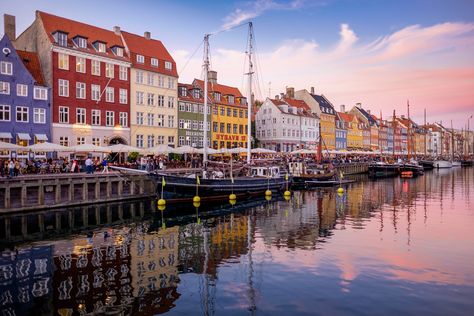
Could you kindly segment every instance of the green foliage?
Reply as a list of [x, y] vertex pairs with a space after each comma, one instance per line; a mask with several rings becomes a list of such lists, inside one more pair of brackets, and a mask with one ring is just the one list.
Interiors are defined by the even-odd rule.
[[127, 161], [130, 163], [136, 162], [137, 158], [138, 158], [139, 154], [138, 152], [130, 152], [127, 158]]

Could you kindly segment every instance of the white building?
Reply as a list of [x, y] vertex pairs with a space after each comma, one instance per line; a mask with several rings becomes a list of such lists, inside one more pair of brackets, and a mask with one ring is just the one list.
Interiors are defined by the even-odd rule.
[[304, 148], [315, 149], [319, 135], [319, 119], [316, 113], [312, 113], [310, 108], [304, 101], [286, 98], [278, 99], [270, 99], [268, 97], [257, 112], [255, 117], [256, 127], [256, 137], [261, 143], [261, 147], [283, 152], [290, 152], [294, 150]]

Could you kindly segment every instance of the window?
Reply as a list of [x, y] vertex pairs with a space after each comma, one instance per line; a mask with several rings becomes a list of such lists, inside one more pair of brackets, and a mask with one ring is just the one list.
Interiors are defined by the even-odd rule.
[[120, 112], [119, 115], [119, 122], [120, 126], [126, 128], [124, 127], [128, 127], [128, 113], [126, 112]]
[[79, 37], [76, 37], [75, 42], [78, 47], [83, 48], [87, 48], [87, 40], [85, 38], [81, 37], [77, 36]]
[[224, 133], [225, 131], [225, 123], [220, 123], [220, 133]]
[[227, 111], [227, 116], [230, 117], [231, 117], [231, 112], [232, 112], [231, 108], [227, 108], [226, 113]]
[[243, 125], [239, 125], [239, 134], [244, 134], [243, 127]]
[[22, 96], [26, 97], [28, 94], [28, 86], [24, 84], [17, 84], [17, 96]]
[[228, 97], [228, 103], [233, 104], [234, 104], [234, 96], [230, 95]]
[[119, 66], [119, 78], [120, 80], [124, 80], [124, 81], [128, 80], [128, 72], [127, 67], [123, 66]]
[[91, 71], [92, 75], [100, 76], [101, 73], [100, 68], [100, 61], [96, 60], [91, 60]]
[[233, 117], [237, 117], [238, 115], [238, 111], [239, 110], [235, 109], [233, 111]]
[[101, 142], [100, 144], [100, 138], [98, 137], [92, 137], [92, 144], [96, 146], [100, 146]]
[[217, 122], [213, 122], [213, 132], [218, 132], [218, 123]]
[[143, 84], [143, 80], [144, 74], [142, 71], [137, 71], [136, 74], [136, 83]]
[[138, 105], [142, 105], [144, 101], [144, 92], [137, 91], [136, 94], [136, 104]]
[[114, 126], [114, 112], [112, 111], [106, 111], [106, 126]]
[[86, 71], [86, 59], [81, 57], [76, 57], [76, 72], [85, 73]]
[[160, 107], [164, 107], [164, 96], [162, 95], [158, 95], [158, 106]]
[[10, 121], [10, 106], [8, 105], [0, 105], [0, 121]]
[[200, 97], [200, 90], [198, 89], [194, 89], [193, 92], [193, 96], [195, 99], [199, 99]]
[[85, 137], [77, 137], [76, 140], [77, 145], [81, 145], [85, 144]]
[[168, 87], [169, 89], [173, 89], [174, 87], [174, 79], [172, 78], [168, 78]]
[[152, 113], [148, 113], [147, 116], [147, 125], [152, 126], [154, 126], [154, 114]]
[[119, 47], [115, 47], [114, 52], [117, 55], [115, 56], [123, 57], [123, 48]]
[[160, 114], [158, 114], [157, 117], [157, 126], [162, 127], [164, 127], [164, 115]]
[[154, 105], [154, 98], [155, 94], [151, 93], [147, 93], [147, 105], [152, 106]]
[[28, 107], [21, 106], [17, 106], [16, 109], [16, 121], [18, 122], [22, 122], [26, 123], [29, 121], [28, 116]]
[[62, 32], [56, 32], [56, 37], [55, 35], [56, 43], [59, 45], [65, 47], [67, 47], [67, 34]]
[[154, 67], [158, 67], [159, 63], [158, 64], [158, 59], [154, 58], [151, 58], [151, 65]]
[[114, 100], [114, 88], [112, 87], [107, 87], [106, 90], [106, 102], [112, 102], [113, 104]]
[[225, 109], [226, 108], [222, 107], [220, 109], [220, 115], [223, 116], [225, 115]]
[[227, 133], [231, 133], [231, 124], [229, 123], [227, 123]]
[[200, 131], [203, 131], [204, 126], [204, 122], [203, 121], [199, 121], [198, 124], [199, 126], [198, 127]]
[[46, 122], [46, 109], [38, 108], [34, 108], [34, 113], [33, 122], [39, 124], [45, 124]]
[[160, 144], [164, 144], [164, 137], [163, 135], [159, 135], [157, 140], [157, 144], [162, 145]]
[[66, 136], [60, 136], [59, 139], [59, 144], [63, 146], [69, 146], [69, 138]]
[[136, 115], [136, 124], [139, 125], [143, 125], [144, 120], [142, 119], [144, 119], [143, 112], [137, 112]]
[[139, 134], [137, 134], [136, 137], [136, 146], [140, 148], [143, 148], [143, 135]]
[[179, 136], [178, 141], [178, 146], [184, 146], [185, 144], [185, 140], [184, 136]]
[[92, 110], [92, 125], [100, 125], [100, 124], [101, 118], [100, 120], [101, 111], [99, 110]]
[[183, 102], [179, 102], [179, 111], [184, 112], [185, 110], [185, 103]]
[[148, 81], [147, 80], [148, 84], [149, 85], [154, 85], [154, 81], [155, 75], [150, 73], [149, 73], [147, 77]]
[[61, 53], [59, 53], [58, 56], [58, 68], [61, 69], [65, 70], [69, 70], [69, 55]]
[[249, 111], [245, 110], [245, 118], [248, 118], [248, 112]]
[[106, 77], [109, 78], [114, 78], [114, 64], [108, 63], [104, 64], [106, 65]]
[[59, 93], [58, 91], [59, 96], [68, 97], [69, 97], [69, 80], [59, 79]]
[[164, 87], [164, 80], [163, 76], [158, 76], [158, 86], [160, 87]]
[[127, 90], [125, 89], [119, 89], [119, 102], [122, 104], [127, 104], [128, 96]]
[[98, 85], [92, 84], [91, 87], [91, 99], [95, 101], [98, 101], [100, 98], [100, 86]]
[[143, 65], [144, 61], [144, 56], [142, 55], [138, 55], [137, 53], [136, 60], [138, 63], [142, 63]]
[[168, 136], [168, 144], [174, 144], [175, 140], [174, 136]]
[[233, 124], [233, 133], [236, 134], [237, 134], [238, 129], [238, 125], [237, 124]]
[[151, 148], [152, 147], [154, 146], [154, 135], [148, 135], [147, 138], [147, 147]]
[[59, 109], [59, 122], [62, 123], [69, 123], [69, 108], [64, 106], [60, 106]]
[[106, 47], [105, 43], [97, 42], [96, 44], [96, 48], [98, 52], [105, 53], [106, 51]]
[[170, 70], [172, 70], [172, 63], [168, 61], [165, 61], [165, 69]]
[[34, 99], [41, 100], [47, 100], [47, 89], [45, 88], [38, 87], [34, 87]]
[[0, 82], [0, 94], [4, 94], [9, 95], [10, 93], [10, 83], [8, 82]]
[[168, 127], [173, 128], [174, 128], [174, 115], [169, 115], [168, 118]]
[[86, 124], [86, 109], [84, 108], [77, 108], [76, 111], [76, 123], [79, 124]]
[[215, 102], [216, 100], [217, 102], [221, 101], [221, 94], [217, 92], [215, 92], [214, 95]]
[[168, 108], [174, 108], [174, 97], [168, 97]]
[[192, 128], [193, 130], [197, 130], [198, 128], [198, 121], [194, 120], [192, 122]]
[[179, 129], [184, 129], [184, 120], [183, 119], [179, 119]]
[[86, 93], [86, 84], [81, 82], [76, 82], [76, 98], [83, 99], [85, 99]]

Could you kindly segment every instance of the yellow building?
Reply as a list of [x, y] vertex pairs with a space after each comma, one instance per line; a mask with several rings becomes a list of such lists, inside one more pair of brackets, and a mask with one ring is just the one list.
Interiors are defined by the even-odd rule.
[[[238, 88], [228, 86], [217, 83], [217, 73], [214, 71], [209, 71], [209, 85], [208, 89], [212, 112], [211, 111], [212, 137], [210, 146], [215, 149], [225, 148], [246, 147], [247, 143], [247, 129], [248, 115], [246, 98], [241, 93]], [[201, 80], [194, 80], [194, 85], [199, 87], [203, 92], [205, 83]]]
[[131, 145], [141, 148], [152, 147], [156, 145], [164, 144], [172, 146], [176, 146], [178, 129], [177, 122], [178, 118], [177, 85], [177, 76], [176, 64], [160, 40], [151, 39], [150, 33], [146, 31], [145, 36], [141, 36], [118, 30], [126, 44], [126, 49], [132, 63], [130, 83], [131, 83], [130, 92]]
[[355, 115], [350, 114], [341, 112], [338, 112], [339, 116], [344, 122], [347, 129], [347, 150], [359, 150], [363, 148], [363, 132], [360, 127], [360, 123], [358, 119]]

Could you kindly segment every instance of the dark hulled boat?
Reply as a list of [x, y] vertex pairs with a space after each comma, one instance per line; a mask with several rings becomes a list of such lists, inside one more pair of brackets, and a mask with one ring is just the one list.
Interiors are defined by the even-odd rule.
[[418, 163], [423, 167], [424, 170], [430, 170], [434, 169], [434, 161], [428, 160], [422, 160]]
[[373, 163], [375, 164], [370, 164], [368, 168], [369, 173], [369, 177], [376, 178], [380, 178], [387, 177], [396, 176], [399, 174], [400, 170], [400, 165], [396, 164], [378, 163]]
[[410, 163], [408, 163], [400, 165], [399, 169], [400, 173], [405, 172], [412, 172], [412, 174], [414, 177], [425, 174], [424, 173], [423, 168], [423, 166], [416, 164]]

